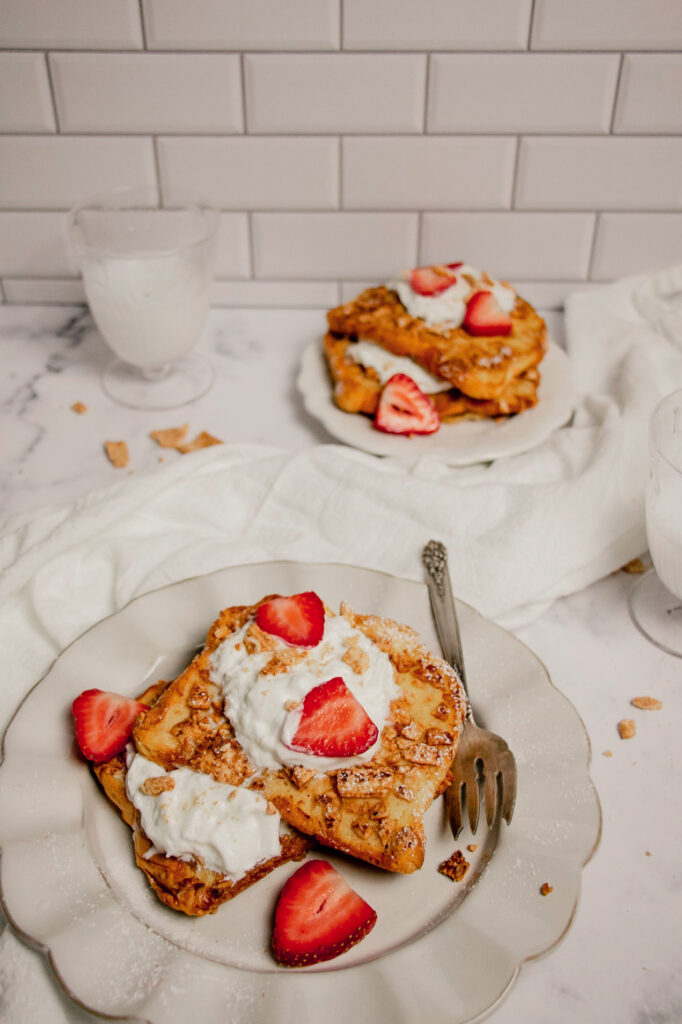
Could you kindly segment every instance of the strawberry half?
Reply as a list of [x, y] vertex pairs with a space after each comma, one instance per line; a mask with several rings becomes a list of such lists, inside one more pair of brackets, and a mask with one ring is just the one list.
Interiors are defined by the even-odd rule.
[[324, 605], [316, 593], [309, 591], [286, 597], [277, 597], [259, 606], [255, 619], [256, 623], [263, 631], [279, 637], [292, 645], [307, 647], [315, 647], [322, 638], [324, 630]]
[[502, 310], [491, 291], [477, 291], [469, 300], [462, 326], [471, 334], [475, 336], [486, 336], [509, 335], [512, 329], [512, 321], [510, 316]]
[[412, 270], [409, 277], [409, 282], [413, 290], [418, 294], [426, 296], [438, 295], [456, 282], [456, 276], [450, 268], [443, 266], [423, 266]]
[[386, 383], [381, 394], [374, 421], [374, 427], [383, 432], [395, 434], [432, 434], [440, 428], [440, 418], [430, 398], [424, 394], [410, 377], [401, 373], [392, 376]]
[[463, 265], [463, 261], [458, 261], [460, 262], [449, 263], [445, 265], [446, 268], [453, 271], [457, 269]]
[[131, 734], [135, 718], [142, 712], [147, 710], [147, 705], [135, 700], [115, 693], [102, 691], [98, 689], [88, 689], [73, 700], [72, 713], [74, 718], [76, 738], [81, 751], [86, 758], [96, 763], [107, 761], [122, 751]]
[[298, 727], [288, 747], [293, 750], [326, 757], [351, 757], [365, 752], [378, 740], [378, 728], [339, 675], [312, 688], [304, 698]]
[[286, 966], [299, 967], [331, 959], [350, 949], [370, 932], [377, 920], [376, 912], [346, 881], [343, 877], [328, 861], [312, 860], [305, 863], [290, 876], [283, 887], [276, 906], [272, 944], [275, 957]]

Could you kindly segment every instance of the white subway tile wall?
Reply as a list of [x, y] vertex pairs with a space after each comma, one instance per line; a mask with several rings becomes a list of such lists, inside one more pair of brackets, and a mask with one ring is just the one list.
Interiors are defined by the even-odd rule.
[[11, 303], [81, 303], [83, 292], [64, 229], [70, 205], [113, 186], [138, 183], [177, 184], [201, 192], [222, 210], [214, 303], [227, 306], [330, 306], [419, 262], [470, 260], [511, 281], [542, 308], [559, 308], [567, 294], [619, 276], [682, 262], [682, 6], [673, 0], [311, 0], [2, 0], [0, 31], [0, 301]]

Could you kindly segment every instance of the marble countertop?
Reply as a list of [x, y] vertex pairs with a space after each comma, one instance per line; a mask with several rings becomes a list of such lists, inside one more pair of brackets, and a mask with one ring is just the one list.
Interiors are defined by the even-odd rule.
[[[561, 943], [541, 959], [525, 965], [505, 999], [490, 1016], [496, 1024], [604, 1024], [664, 1024], [682, 1021], [682, 876], [680, 868], [680, 812], [677, 726], [682, 710], [682, 661], [650, 645], [632, 624], [626, 599], [635, 577], [621, 571], [555, 604], [538, 619], [515, 632], [547, 666], [552, 679], [581, 715], [592, 744], [591, 774], [602, 802], [603, 828], [600, 845], [584, 871], [581, 897], [573, 923]], [[213, 310], [203, 344], [216, 369], [217, 385], [198, 402], [179, 411], [148, 413], [117, 407], [102, 391], [98, 377], [109, 356], [83, 307], [0, 307], [0, 352], [4, 368], [0, 385], [2, 460], [0, 514], [12, 516], [70, 500], [129, 474], [153, 469], [160, 461], [183, 457], [172, 451], [162, 451], [149, 437], [150, 430], [188, 423], [190, 437], [205, 430], [225, 441], [256, 441], [296, 449], [330, 441], [329, 435], [307, 415], [295, 392], [296, 367], [302, 350], [321, 331], [322, 310]], [[125, 440], [131, 453], [127, 469], [113, 469], [102, 450], [104, 440]], [[629, 701], [642, 693], [661, 699], [662, 711], [636, 712]], [[619, 738], [616, 723], [625, 716], [637, 718], [637, 736], [628, 742]], [[78, 1024], [98, 1019], [73, 1006], [67, 1011]], [[558, 316], [549, 319], [553, 336], [561, 338], [561, 321]], [[88, 411], [80, 416], [71, 407], [84, 402]], [[2, 1008], [3, 971], [0, 965], [0, 1012]]]

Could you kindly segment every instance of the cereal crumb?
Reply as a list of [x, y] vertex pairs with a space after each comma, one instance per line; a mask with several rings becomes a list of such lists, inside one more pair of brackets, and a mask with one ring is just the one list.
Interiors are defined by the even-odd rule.
[[645, 855], [649, 857], [653, 855], [652, 854], [651, 851], [647, 850], [645, 851]]
[[449, 858], [438, 865], [438, 871], [457, 882], [463, 878], [469, 867], [469, 863], [460, 850], [456, 850]]
[[546, 882], [544, 882], [540, 888], [540, 893], [545, 896], [553, 892], [553, 886]]
[[630, 561], [621, 567], [621, 571], [630, 574], [640, 574], [646, 572], [646, 567], [640, 558], [635, 558]]
[[473, 853], [474, 852], [478, 849], [478, 844], [473, 844], [473, 843], [467, 845], [467, 849], [468, 851]]
[[128, 465], [129, 459], [129, 454], [127, 445], [125, 441], [105, 441], [104, 445], [107, 456], [112, 465], [116, 468], [124, 468]]
[[662, 708], [662, 702], [659, 700], [650, 696], [642, 696], [640, 697], [636, 697], [631, 700], [632, 705], [639, 709], [650, 710], [658, 710]]
[[186, 422], [181, 426], [150, 431], [150, 436], [160, 447], [171, 449], [177, 449], [184, 442], [189, 426]]
[[636, 733], [636, 724], [634, 720], [630, 719], [624, 719], [618, 722], [618, 730], [621, 738], [626, 739], [633, 738]]
[[603, 756], [606, 757], [611, 757], [614, 755], [613, 754], [612, 750], [608, 749], [603, 751]]
[[163, 456], [159, 456], [158, 458], [158, 462], [161, 463], [162, 463], [165, 461]]
[[78, 401], [73, 403], [71, 407], [72, 411], [80, 415], [85, 413], [88, 411], [88, 407], [82, 402]]
[[215, 445], [223, 444], [222, 440], [215, 437], [206, 431], [202, 431], [194, 440], [185, 444], [180, 444], [176, 446], [178, 451], [184, 454], [200, 449]]
[[143, 794], [153, 796], [157, 796], [164, 792], [174, 790], [174, 779], [168, 776], [148, 777], [142, 784], [140, 788]]

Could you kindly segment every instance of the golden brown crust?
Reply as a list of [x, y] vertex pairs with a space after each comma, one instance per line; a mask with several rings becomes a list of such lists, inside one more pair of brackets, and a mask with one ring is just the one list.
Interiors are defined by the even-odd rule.
[[[348, 352], [355, 341], [328, 332], [324, 339], [324, 349], [333, 382], [333, 396], [335, 404], [344, 411], [374, 416], [378, 406], [382, 388], [378, 374], [371, 368], [365, 368], [349, 357]], [[443, 421], [448, 422], [466, 418], [499, 417], [515, 414], [536, 405], [540, 374], [536, 367], [532, 367], [520, 376], [512, 378], [498, 397], [485, 399], [471, 398], [455, 388], [429, 396]]]
[[449, 382], [452, 386], [471, 398], [484, 399], [499, 398], [513, 379], [539, 364], [546, 352], [546, 325], [531, 305], [519, 297], [511, 314], [512, 330], [508, 336], [474, 337], [462, 327], [439, 330], [410, 315], [402, 304], [396, 292], [384, 286], [367, 289], [353, 301], [330, 311], [327, 316], [330, 331], [336, 335], [373, 341], [396, 355], [410, 357], [425, 369]]
[[[207, 645], [183, 674], [169, 685], [154, 708], [139, 718], [133, 734], [138, 751], [162, 765], [184, 765], [207, 772], [218, 780], [239, 784], [245, 780], [273, 803], [285, 822], [325, 844], [390, 871], [409, 873], [422, 865], [424, 854], [423, 815], [440, 790], [454, 755], [465, 710], [463, 690], [451, 667], [425, 650], [418, 635], [410, 628], [376, 616], [358, 615], [345, 605], [341, 613], [390, 657], [401, 696], [392, 705], [392, 722], [383, 730], [380, 749], [371, 761], [359, 767], [382, 781], [373, 787], [362, 776], [352, 778], [333, 770], [311, 776], [294, 768], [256, 772], [234, 738], [233, 730], [221, 709], [219, 695], [208, 674], [208, 653], [226, 636], [242, 626], [256, 611], [257, 606], [224, 610], [210, 630]], [[206, 692], [209, 706], [192, 707], [193, 695]], [[438, 742], [429, 742], [428, 731], [438, 729]], [[451, 737], [450, 743], [442, 743], [443, 731]]]
[[125, 781], [125, 754], [120, 754], [109, 762], [95, 766], [95, 772], [106, 795], [119, 810], [126, 824], [132, 828], [135, 860], [159, 898], [163, 903], [190, 916], [199, 916], [215, 913], [221, 904], [231, 899], [279, 866], [291, 860], [301, 860], [311, 846], [309, 838], [293, 832], [281, 836], [281, 854], [258, 864], [237, 880], [233, 881], [193, 860], [187, 861], [157, 853], [146, 857], [152, 843], [140, 828], [138, 812], [127, 796]]

